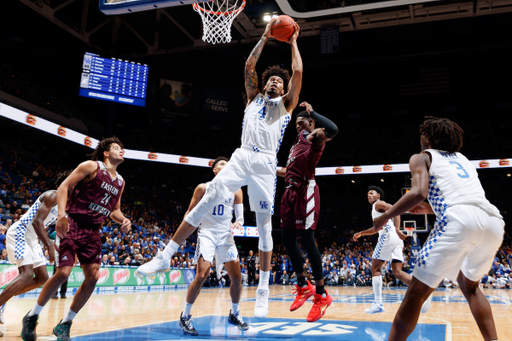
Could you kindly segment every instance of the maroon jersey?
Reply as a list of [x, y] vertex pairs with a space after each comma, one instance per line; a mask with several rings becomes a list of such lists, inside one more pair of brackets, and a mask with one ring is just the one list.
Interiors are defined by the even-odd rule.
[[116, 179], [112, 179], [111, 175], [103, 162], [97, 161], [98, 170], [95, 178], [88, 182], [81, 181], [76, 184], [67, 202], [66, 213], [75, 220], [80, 223], [89, 224], [100, 224], [108, 218], [115, 207], [121, 196], [124, 180], [116, 171]]
[[298, 135], [293, 146], [290, 150], [286, 168], [285, 183], [299, 187], [308, 180], [315, 179], [315, 169], [319, 161], [325, 147], [325, 144], [321, 145], [314, 145], [306, 139], [310, 132], [306, 130], [302, 130]]

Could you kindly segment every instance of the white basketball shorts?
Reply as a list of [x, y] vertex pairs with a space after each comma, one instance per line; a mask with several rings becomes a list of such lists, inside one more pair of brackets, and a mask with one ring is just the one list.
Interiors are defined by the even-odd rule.
[[232, 155], [230, 160], [220, 173], [215, 177], [213, 181], [219, 181], [227, 188], [230, 193], [234, 193], [243, 186], [247, 185], [251, 210], [255, 212], [265, 212], [273, 214], [276, 185], [276, 176], [277, 158], [273, 155], [241, 148], [237, 148]]
[[39, 243], [37, 238], [30, 237], [25, 229], [21, 227], [19, 222], [17, 222], [11, 226], [6, 235], [6, 250], [7, 248], [9, 262], [19, 267], [27, 265], [31, 265], [35, 268], [46, 265], [46, 259], [44, 256], [43, 251]]
[[379, 260], [391, 262], [392, 260], [402, 262], [403, 264], [403, 249], [404, 245], [402, 240], [401, 240], [396, 233], [389, 232], [379, 236], [379, 239], [377, 244], [372, 255], [372, 259], [377, 259]]
[[238, 260], [238, 252], [231, 231], [227, 232], [216, 232], [211, 229], [200, 227], [198, 230], [198, 238], [196, 246], [196, 252], [193, 261], [195, 265], [201, 256], [204, 260], [211, 263], [216, 259], [217, 264], [221, 264]]
[[413, 276], [431, 288], [436, 288], [444, 278], [456, 280], [460, 269], [465, 277], [472, 281], [477, 282], [490, 270], [494, 257], [503, 239], [505, 221], [496, 217], [491, 217], [484, 211], [476, 206], [468, 205], [456, 205], [446, 209], [443, 219], [438, 219], [434, 228], [419, 253], [417, 263], [413, 271]]

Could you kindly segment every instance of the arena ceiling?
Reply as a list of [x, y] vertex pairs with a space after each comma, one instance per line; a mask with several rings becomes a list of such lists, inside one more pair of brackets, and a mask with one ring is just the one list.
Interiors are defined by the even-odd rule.
[[[233, 41], [227, 45], [236, 45], [252, 43], [260, 38], [266, 24], [263, 18], [264, 14], [287, 14], [293, 17], [301, 27], [301, 37], [315, 36], [319, 35], [322, 27], [338, 25], [340, 33], [394, 26], [408, 25], [512, 12], [512, 0], [383, 0], [247, 0], [247, 5], [244, 11], [236, 18], [232, 28]], [[98, 0], [19, 0], [19, 1], [101, 53], [127, 57], [136, 57], [204, 49], [219, 46], [205, 43], [201, 40], [202, 29], [200, 16], [193, 10], [191, 5], [178, 6], [120, 15], [106, 15], [98, 9]]]

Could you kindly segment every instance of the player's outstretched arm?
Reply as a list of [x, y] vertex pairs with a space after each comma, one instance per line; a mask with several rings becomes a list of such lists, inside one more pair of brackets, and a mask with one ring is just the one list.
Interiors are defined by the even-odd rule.
[[49, 191], [41, 198], [42, 202], [36, 214], [32, 223], [35, 231], [37, 235], [40, 240], [47, 248], [51, 263], [55, 262], [55, 254], [53, 246], [46, 232], [44, 225], [44, 221], [50, 212], [52, 207], [57, 203], [57, 192], [53, 191]]
[[284, 102], [287, 112], [293, 111], [297, 105], [299, 100], [299, 96], [302, 84], [303, 65], [300, 53], [298, 48], [297, 41], [298, 36], [300, 31], [300, 27], [295, 23], [295, 31], [288, 42], [291, 44], [292, 52], [292, 76], [289, 82], [288, 87], [288, 91], [283, 97]]
[[68, 221], [66, 217], [66, 205], [68, 198], [68, 194], [73, 187], [80, 181], [85, 179], [95, 172], [97, 168], [97, 162], [89, 160], [82, 163], [76, 168], [73, 171], [61, 184], [58, 188], [57, 191], [58, 218], [56, 224], [56, 231], [57, 235], [62, 239], [69, 229], [69, 225]]
[[338, 133], [338, 128], [336, 124], [329, 119], [321, 115], [314, 111], [311, 105], [307, 102], [302, 102], [299, 107], [304, 107], [311, 117], [321, 124], [323, 128], [317, 128], [308, 136], [308, 140], [314, 144], [321, 145], [335, 137]]
[[251, 52], [246, 62], [244, 71], [245, 85], [247, 96], [247, 107], [259, 92], [258, 85], [258, 77], [255, 68], [258, 60], [261, 54], [263, 48], [266, 43], [271, 36], [271, 28], [277, 18], [273, 18], [267, 25], [263, 34], [261, 38]]
[[428, 162], [430, 161], [428, 155], [424, 153], [412, 155], [409, 163], [412, 177], [411, 190], [408, 192], [397, 202], [382, 215], [374, 220], [374, 225], [377, 229], [381, 229], [388, 220], [408, 211], [427, 198], [429, 181]]
[[374, 227], [372, 227], [368, 229], [360, 232], [355, 233], [353, 237], [354, 242], [355, 241], [360, 237], [366, 235], [372, 235], [378, 232]]
[[410, 208], [409, 213], [414, 214], [435, 214], [432, 208], [429, 203], [425, 202], [420, 202], [420, 203], [411, 209]]
[[206, 184], [202, 183], [197, 186], [195, 190], [188, 209], [185, 213], [184, 218], [188, 215], [191, 210], [196, 206], [204, 195], [206, 191]]
[[128, 232], [131, 226], [131, 221], [127, 218], [125, 217], [120, 208], [121, 202], [122, 193], [124, 192], [124, 188], [126, 183], [124, 183], [121, 191], [121, 195], [113, 211], [111, 212], [110, 217], [112, 219], [120, 224], [121, 224], [121, 229], [124, 233]]

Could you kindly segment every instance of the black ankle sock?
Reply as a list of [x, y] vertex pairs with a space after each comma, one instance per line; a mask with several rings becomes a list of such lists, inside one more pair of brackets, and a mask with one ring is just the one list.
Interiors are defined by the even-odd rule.
[[298, 285], [300, 287], [306, 287], [308, 284], [306, 278], [307, 277], [297, 277]]
[[320, 294], [321, 295], [325, 293], [324, 285], [317, 285], [316, 288], [316, 294]]

